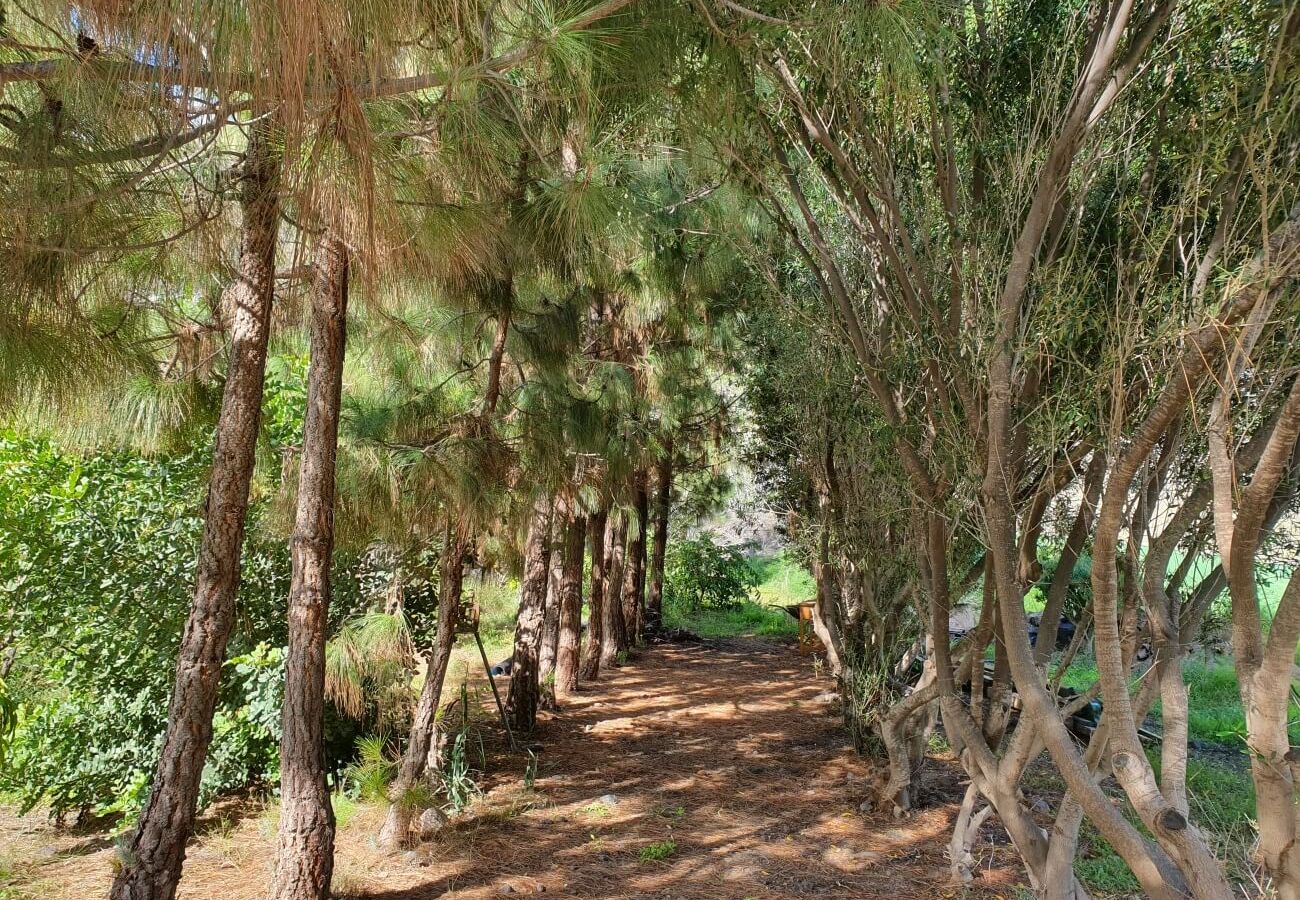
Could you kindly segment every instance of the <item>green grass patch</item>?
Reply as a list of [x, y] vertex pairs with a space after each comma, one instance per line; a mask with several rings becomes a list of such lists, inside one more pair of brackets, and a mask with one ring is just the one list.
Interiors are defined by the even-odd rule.
[[1081, 883], [1095, 896], [1101, 897], [1114, 896], [1130, 897], [1140, 894], [1140, 886], [1127, 865], [1098, 832], [1089, 825], [1085, 825], [1084, 834], [1090, 845], [1088, 853], [1075, 860], [1075, 872]]
[[642, 861], [664, 861], [676, 853], [677, 847], [675, 841], [669, 839], [663, 841], [655, 842], [640, 848], [639, 857]]
[[745, 600], [739, 607], [723, 610], [704, 609], [687, 610], [675, 605], [666, 605], [664, 612], [665, 623], [668, 627], [684, 629], [705, 638], [747, 637], [789, 637], [797, 634], [797, 621], [784, 610]]
[[1236, 673], [1230, 665], [1224, 664], [1208, 668], [1202, 665], [1190, 664], [1183, 669], [1188, 683], [1189, 705], [1188, 728], [1192, 739], [1230, 745], [1244, 745], [1245, 731], [1244, 713], [1241, 704]]
[[1255, 814], [1255, 787], [1248, 769], [1222, 765], [1193, 755], [1188, 760], [1187, 781], [1189, 804], [1193, 819], [1218, 834], [1225, 834], [1242, 829], [1249, 831], [1251, 821]]
[[336, 821], [336, 827], [342, 829], [353, 819], [361, 807], [358, 801], [341, 792], [336, 792], [331, 795], [331, 799]]
[[783, 553], [776, 555], [761, 555], [750, 557], [748, 563], [760, 581], [757, 590], [759, 602], [766, 605], [785, 606], [812, 600], [816, 594], [816, 584], [810, 573], [800, 564]]
[[[1188, 729], [1191, 740], [1236, 748], [1244, 748], [1246, 729], [1235, 670], [1230, 663], [1222, 662], [1208, 664], [1192, 659], [1184, 662], [1184, 676], [1187, 682], [1189, 707]], [[1062, 679], [1062, 685], [1085, 691], [1097, 680], [1097, 671], [1094, 659], [1080, 655]], [[1290, 737], [1293, 744], [1300, 743], [1300, 706], [1292, 703], [1290, 718]], [[1152, 720], [1159, 726], [1161, 706], [1157, 701], [1152, 712]]]

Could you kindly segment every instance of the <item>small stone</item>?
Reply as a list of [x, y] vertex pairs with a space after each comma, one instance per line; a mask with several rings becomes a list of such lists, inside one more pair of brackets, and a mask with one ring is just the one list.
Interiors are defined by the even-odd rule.
[[436, 836], [448, 823], [447, 817], [437, 807], [430, 807], [422, 812], [417, 822], [417, 828], [421, 840], [429, 840]]
[[522, 877], [505, 880], [498, 888], [497, 892], [501, 894], [540, 894], [546, 891], [545, 885], [534, 879]]
[[598, 798], [598, 802], [606, 806], [616, 806], [619, 802], [619, 798], [611, 793], [609, 794], [605, 794]]
[[1031, 805], [1030, 808], [1031, 812], [1045, 815], [1051, 812], [1050, 804], [1045, 800], [1041, 798], [1037, 798]]

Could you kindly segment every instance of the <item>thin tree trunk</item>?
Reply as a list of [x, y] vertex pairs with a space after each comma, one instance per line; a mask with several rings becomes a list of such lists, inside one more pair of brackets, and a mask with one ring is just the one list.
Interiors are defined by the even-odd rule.
[[606, 578], [604, 544], [609, 510], [601, 509], [589, 519], [591, 554], [591, 583], [587, 633], [587, 638], [581, 653], [580, 680], [593, 681], [598, 677], [604, 640], [604, 614]]
[[830, 560], [830, 516], [825, 514], [827, 503], [822, 503], [823, 514], [817, 537], [817, 552], [811, 561], [816, 589], [813, 624], [815, 633], [825, 647], [828, 667], [832, 676], [839, 679], [843, 670], [842, 658], [845, 654], [844, 631], [839, 613], [840, 605], [837, 600], [837, 574]]
[[647, 625], [650, 630], [658, 629], [662, 624], [662, 605], [666, 556], [673, 476], [672, 443], [670, 438], [665, 446], [665, 455], [659, 463], [655, 502], [655, 523], [649, 573], [649, 592], [647, 602]]
[[430, 756], [435, 747], [434, 738], [437, 712], [454, 642], [462, 593], [465, 561], [470, 544], [460, 524], [447, 528], [439, 571], [440, 581], [435, 645], [427, 657], [425, 677], [411, 725], [408, 741], [397, 775], [389, 791], [389, 806], [379, 837], [380, 844], [391, 848], [406, 844], [409, 839], [410, 825], [418, 810], [411, 800], [411, 792], [431, 765]]
[[331, 594], [330, 571], [333, 550], [337, 444], [346, 335], [349, 263], [347, 247], [337, 236], [325, 236], [318, 253], [312, 301], [311, 355], [295, 528], [292, 540], [292, 576], [289, 605], [289, 627], [281, 750], [281, 805], [278, 854], [272, 896], [278, 900], [328, 900], [333, 866], [335, 821], [326, 780], [324, 753], [324, 692], [326, 632]]
[[559, 634], [556, 661], [555, 687], [558, 698], [574, 694], [577, 689], [581, 624], [582, 584], [586, 522], [584, 517], [574, 515], [564, 526], [564, 535], [561, 550], [562, 561], [559, 588]]
[[521, 585], [521, 597], [514, 643], [513, 665], [507, 705], [512, 727], [518, 732], [529, 732], [535, 727], [539, 696], [539, 661], [550, 556], [550, 533], [552, 514], [552, 499], [542, 494], [533, 503], [524, 555], [524, 576]]
[[510, 325], [510, 316], [508, 311], [501, 314], [498, 318], [498, 327], [489, 359], [488, 382], [484, 398], [484, 410], [489, 415], [495, 412], [499, 400], [501, 388], [501, 372], [507, 338]]
[[627, 543], [624, 571], [622, 604], [625, 627], [626, 645], [631, 646], [641, 642], [644, 622], [644, 598], [648, 513], [648, 493], [646, 487], [646, 474], [643, 469], [634, 475], [634, 504], [636, 512], [635, 534]]
[[[547, 589], [544, 605], [541, 645], [539, 659], [540, 704], [542, 709], [555, 710], [555, 673], [558, 649], [560, 622], [560, 586], [563, 564], [563, 554], [553, 550], [550, 555]], [[567, 522], [567, 501], [557, 498], [552, 524], [551, 547], [556, 548], [562, 546]]]
[[626, 649], [627, 641], [622, 603], [623, 570], [625, 555], [625, 537], [627, 529], [626, 516], [621, 512], [615, 512], [609, 519], [606, 525], [604, 546], [607, 594], [605, 598], [600, 661], [602, 666], [609, 667], [613, 665], [619, 651]]
[[254, 128], [245, 158], [241, 203], [243, 219], [238, 279], [228, 288], [223, 303], [232, 311], [230, 361], [217, 428], [212, 469], [205, 506], [205, 523], [196, 572], [194, 599], [182, 637], [165, 738], [149, 800], [127, 848], [111, 891], [112, 900], [170, 900], [174, 897], [195, 815], [201, 777], [210, 740], [219, 679], [234, 618], [247, 506], [260, 420], [279, 219], [279, 162], [272, 148], [267, 124]]

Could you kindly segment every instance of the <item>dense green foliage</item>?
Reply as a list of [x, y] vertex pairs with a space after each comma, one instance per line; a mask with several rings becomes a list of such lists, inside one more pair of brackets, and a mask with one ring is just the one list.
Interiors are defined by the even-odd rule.
[[738, 548], [719, 544], [707, 533], [694, 538], [672, 543], [668, 548], [665, 569], [665, 602], [692, 611], [704, 609], [723, 610], [739, 608], [742, 603], [753, 598], [760, 581], [759, 577]]
[[[202, 525], [200, 515], [207, 448], [152, 459], [120, 451], [77, 456], [47, 442], [9, 434], [0, 439], [0, 584], [5, 652], [14, 654], [7, 688], [18, 719], [11, 752], [0, 774], [4, 788], [24, 810], [47, 804], [53, 816], [135, 811], [143, 802], [165, 724], [178, 640], [191, 599], [193, 566]], [[238, 618], [226, 669], [203, 788], [204, 798], [255, 783], [273, 784], [277, 775], [284, 611], [289, 571], [287, 547], [259, 527], [268, 506], [256, 505], [243, 567]], [[337, 578], [340, 610], [356, 603], [357, 579]]]

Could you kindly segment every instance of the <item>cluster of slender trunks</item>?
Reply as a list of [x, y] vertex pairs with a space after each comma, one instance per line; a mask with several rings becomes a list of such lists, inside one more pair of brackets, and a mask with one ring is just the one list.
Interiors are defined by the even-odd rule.
[[[222, 297], [231, 350], [208, 490], [194, 599], [181, 642], [165, 740], [147, 805], [121, 856], [111, 895], [114, 900], [167, 900], [175, 896], [193, 827], [227, 642], [234, 624], [245, 522], [254, 467], [275, 282], [282, 167], [269, 120], [254, 127], [242, 171], [242, 234], [237, 277]], [[663, 573], [673, 477], [671, 450], [656, 467], [653, 548], [648, 550], [650, 500], [648, 471], [638, 470], [627, 485], [608, 485], [601, 508], [582, 510], [572, 486], [537, 494], [530, 507], [508, 706], [511, 727], [518, 733], [532, 730], [539, 708], [554, 705], [621, 657], [661, 620]], [[349, 288], [350, 248], [345, 234], [327, 226], [316, 247], [311, 295], [310, 366], [291, 548], [292, 574], [288, 606], [289, 637], [283, 717], [281, 803], [277, 860], [270, 894], [278, 900], [324, 900], [330, 895], [335, 827], [323, 749], [325, 660], [334, 533], [336, 463]], [[415, 790], [439, 765], [436, 723], [447, 669], [461, 619], [465, 571], [475, 558], [475, 537], [468, 522], [449, 511], [443, 538], [436, 631], [423, 657], [425, 674], [379, 838], [391, 847], [406, 844], [427, 792]], [[489, 428], [502, 392], [501, 375], [511, 318], [503, 313], [491, 351], [488, 384], [479, 418]], [[584, 562], [589, 544], [593, 565], [585, 642], [581, 620]]]
[[[1260, 350], [1286, 327], [1279, 304], [1300, 278], [1300, 207], [1281, 211], [1254, 239], [1237, 275], [1199, 323], [1161, 343], [1162, 377], [1115, 389], [1102, 429], [1063, 430], [1058, 444], [1030, 432], [1031, 411], [1075, 392], [1024, 339], [1035, 294], [1030, 275], [1060, 257], [1059, 222], [1072, 208], [1070, 172], [1088, 135], [1104, 117], [1169, 19], [1171, 4], [1155, 3], [1142, 15], [1122, 3], [1089, 20], [1089, 39], [1069, 100], [1049, 130], [1017, 219], [986, 346], [966, 343], [970, 290], [959, 228], [934, 265], [952, 284], [934, 292], [923, 276], [923, 248], [911, 245], [887, 166], [844, 135], [778, 53], [770, 68], [791, 117], [766, 131], [794, 217], [779, 221], [813, 273], [882, 420], [915, 504], [907, 526], [875, 529], [870, 547], [851, 525], [875, 512], [845, 497], [844, 482], [871, 474], [839, 471], [855, 459], [824, 440], [824, 456], [807, 464], [815, 489], [805, 505], [806, 527], [819, 532], [817, 626], [842, 684], [846, 709], [858, 714], [873, 683], [890, 704], [873, 712], [869, 727], [889, 755], [890, 775], [878, 799], [901, 814], [913, 806], [924, 733], [939, 720], [971, 781], [952, 835], [951, 863], [956, 880], [972, 878], [974, 836], [992, 814], [1011, 837], [1039, 897], [1087, 897], [1072, 869], [1085, 817], [1124, 860], [1148, 897], [1233, 897], [1226, 864], [1193, 819], [1188, 800], [1188, 696], [1180, 666], [1211, 604], [1226, 591], [1231, 601], [1231, 647], [1241, 692], [1258, 812], [1258, 863], [1279, 898], [1300, 898], [1299, 752], [1289, 746], [1286, 711], [1300, 626], [1300, 576], [1293, 573], [1269, 628], [1263, 628], [1255, 574], [1262, 542], [1294, 502], [1300, 474], [1300, 382], [1292, 368], [1269, 366]], [[875, 335], [794, 168], [786, 144], [814, 161], [816, 174], [893, 288], [879, 297], [895, 324]], [[1181, 296], [1207, 300], [1207, 274], [1223, 263], [1220, 233], [1232, 227], [1237, 187], [1226, 177], [1204, 201], [1219, 217], [1218, 232], [1176, 276]], [[1027, 593], [1040, 583], [1039, 549], [1049, 508], [1069, 527], [1033, 642], [1025, 608]], [[1046, 752], [1067, 790], [1044, 828], [1020, 791], [1026, 766]], [[941, 104], [933, 115], [940, 204], [959, 222], [950, 122]], [[1055, 644], [1076, 560], [1091, 552], [1090, 593], [1073, 638], [1057, 657]], [[1089, 639], [1100, 678], [1082, 693], [1060, 692], [1061, 676]], [[952, 640], [952, 604], [983, 578], [979, 620], [959, 641]], [[924, 633], [910, 655], [926, 660], [919, 679], [909, 685], [898, 662], [903, 622], [920, 622]], [[919, 346], [927, 347], [920, 390], [904, 390], [884, 374]], [[1138, 730], [1158, 700], [1163, 721], [1159, 769], [1150, 763]], [[1100, 720], [1084, 741], [1066, 726], [1072, 716], [1098, 698], [1105, 702]], [[979, 477], [950, 464], [943, 447], [971, 446]], [[1101, 783], [1112, 775], [1141, 827], [1128, 819]], [[890, 557], [916, 560], [901, 578]]]

